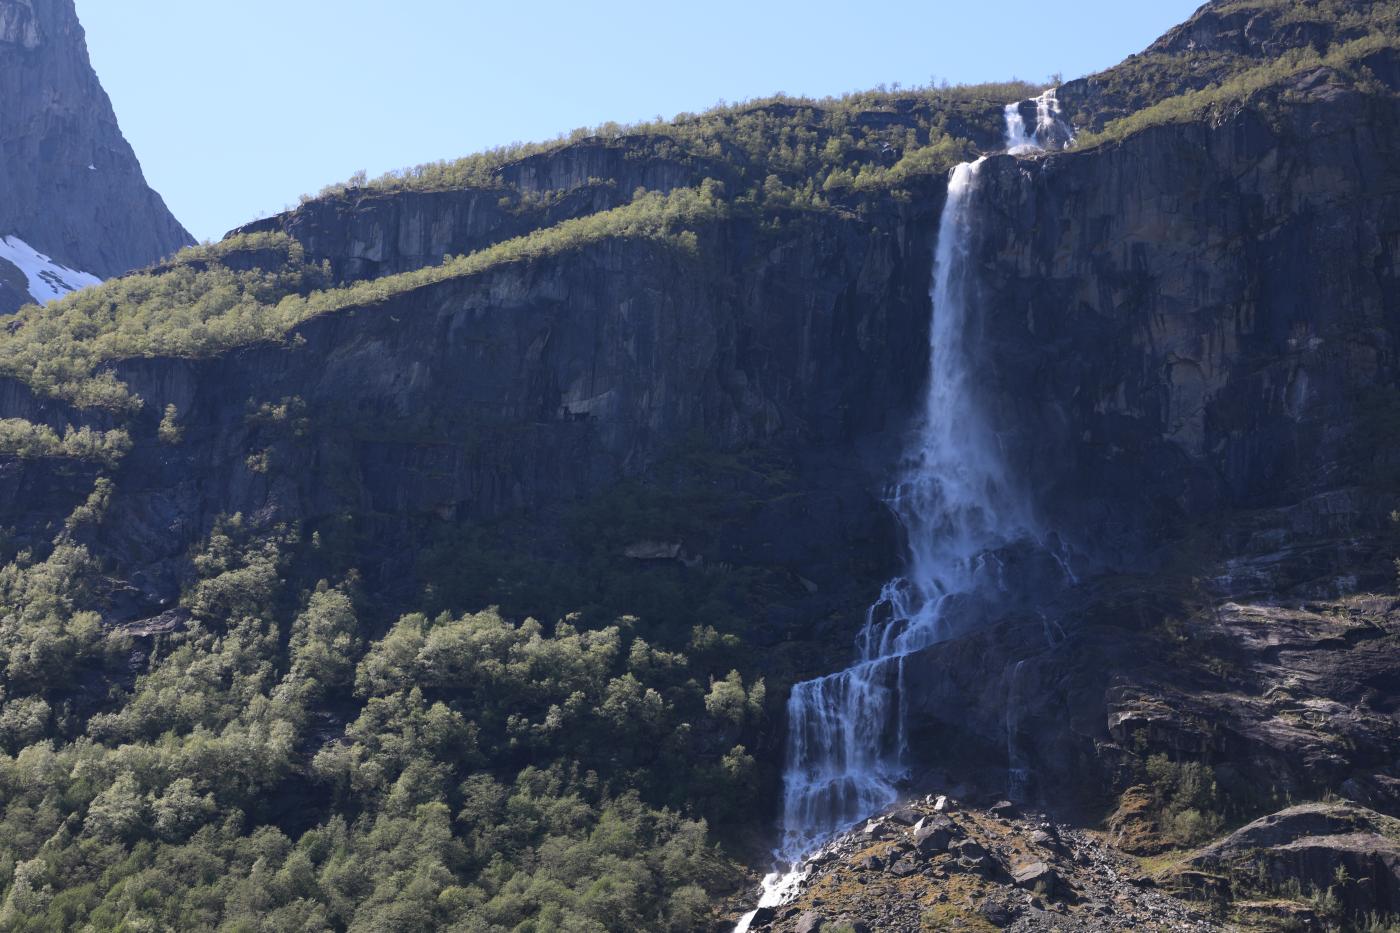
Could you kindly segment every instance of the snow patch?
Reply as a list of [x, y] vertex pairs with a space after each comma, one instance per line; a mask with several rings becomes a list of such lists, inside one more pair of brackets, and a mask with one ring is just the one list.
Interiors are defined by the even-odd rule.
[[7, 261], [19, 269], [26, 276], [29, 294], [36, 302], [43, 304], [83, 288], [101, 284], [102, 280], [92, 274], [71, 269], [38, 252], [17, 236], [0, 237], [0, 261]]

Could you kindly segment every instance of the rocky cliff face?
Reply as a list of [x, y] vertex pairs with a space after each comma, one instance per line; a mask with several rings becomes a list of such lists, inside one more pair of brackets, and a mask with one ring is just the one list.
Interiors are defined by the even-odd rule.
[[[976, 801], [1014, 790], [1065, 819], [1106, 823], [1115, 844], [1145, 854], [1184, 844], [1301, 799], [1341, 793], [1366, 806], [1368, 833], [1399, 812], [1400, 605], [1394, 598], [1400, 318], [1400, 59], [1382, 49], [1350, 69], [1309, 67], [1199, 116], [1162, 120], [1117, 139], [1046, 156], [988, 155], [974, 200], [978, 375], [1009, 463], [1030, 485], [1041, 522], [1067, 544], [1069, 580], [1019, 579], [983, 629], [922, 651], [905, 665], [916, 785]], [[369, 299], [304, 321], [286, 336], [196, 358], [126, 354], [104, 365], [143, 401], [136, 413], [76, 409], [17, 377], [0, 381], [0, 417], [131, 431], [104, 521], [75, 534], [110, 563], [105, 624], [128, 633], [169, 607], [189, 580], [189, 555], [221, 516], [239, 512], [260, 530], [285, 525], [339, 542], [338, 569], [361, 573], [388, 617], [429, 584], [427, 546], [487, 529], [524, 555], [585, 572], [708, 574], [763, 583], [743, 619], [772, 686], [840, 667], [878, 585], [896, 569], [899, 534], [882, 500], [928, 376], [929, 282], [945, 179], [932, 171], [897, 188], [868, 186], [805, 205], [733, 213], [699, 226], [691, 251], [620, 235]], [[490, 185], [402, 191], [350, 189], [241, 231], [286, 233], [338, 283], [379, 280], [627, 203], [636, 189], [681, 190], [709, 178], [742, 192], [747, 166], [720, 156], [678, 155], [650, 138], [591, 139], [507, 163]], [[1344, 20], [1325, 35], [1274, 13], [1208, 7], [1129, 68], [1066, 86], [1060, 98], [1086, 129], [1160, 99], [1160, 89], [1131, 77], [1208, 59], [1199, 87], [1246, 61], [1348, 39]], [[13, 549], [42, 546], [92, 494], [100, 464], [6, 457], [0, 464], [0, 507]], [[54, 29], [25, 3], [0, 4], [0, 27], [18, 54], [38, 54]], [[755, 812], [772, 805], [783, 736], [773, 729], [753, 749], [765, 766]], [[1119, 863], [1076, 836], [1097, 867], [1080, 886], [1112, 893]], [[970, 104], [959, 134], [992, 151], [986, 123], [1001, 105]], [[449, 606], [496, 600], [503, 575], [461, 584]], [[1232, 861], [1210, 850], [1192, 857], [1171, 883], [1211, 886], [1200, 869]], [[255, 247], [222, 260], [243, 269], [273, 262]], [[858, 118], [902, 127], [913, 104]], [[1356, 910], [1391, 909], [1392, 897], [1356, 895]], [[664, 500], [667, 521], [637, 522], [636, 515]], [[1003, 844], [1007, 863], [1046, 841]], [[83, 268], [105, 271], [90, 255], [62, 254]], [[1395, 882], [1391, 854], [1375, 885]], [[1284, 865], [1295, 851], [1271, 835]]]
[[[1389, 602], [1359, 604], [1340, 597], [1388, 584], [1395, 463], [1392, 421], [1397, 340], [1396, 268], [1400, 213], [1400, 107], [1391, 93], [1363, 93], [1322, 68], [1278, 89], [1268, 116], [1246, 110], [1215, 126], [1196, 123], [1161, 126], [1093, 151], [1029, 161], [1000, 156], [987, 168], [980, 230], [987, 369], [997, 388], [1004, 435], [1034, 482], [1049, 524], [1077, 544], [1085, 567], [1191, 576], [1164, 587], [1110, 577], [1075, 590], [1065, 603], [1046, 602], [1000, 631], [930, 650], [920, 705], [934, 731], [952, 729], [1036, 761], [1043, 792], [1064, 801], [1084, 791], [1091, 760], [1111, 787], [1118, 752], [1137, 736], [1217, 762], [1238, 786], [1304, 794], [1387, 768], [1397, 739], [1390, 711], [1396, 617]], [[1172, 616], [1190, 620], [1180, 646], [1157, 640]], [[1376, 60], [1374, 73], [1395, 74], [1389, 60]]]
[[[836, 602], [854, 610], [867, 596], [851, 562], [872, 574], [892, 559], [893, 533], [878, 496], [926, 362], [922, 341], [905, 337], [927, 328], [930, 229], [896, 204], [864, 217], [808, 224], [781, 238], [753, 223], [726, 223], [703, 230], [695, 257], [643, 241], [613, 240], [544, 261], [508, 265], [482, 276], [431, 286], [364, 308], [314, 319], [284, 345], [260, 345], [209, 360], [141, 359], [120, 363], [114, 371], [146, 403], [131, 427], [135, 444], [102, 546], [122, 555], [143, 595], [137, 611], [151, 611], [178, 593], [189, 549], [222, 513], [317, 525], [347, 514], [376, 516], [375, 580], [404, 580], [426, 529], [546, 516], [628, 480], [646, 479], [688, 446], [785, 462], [781, 482], [757, 472], [731, 480], [725, 494], [749, 502], [755, 487], [770, 487], [741, 518], [685, 540], [686, 549], [710, 562], [780, 567], [823, 581], [817, 598], [800, 589], [783, 618], [823, 618]], [[4, 492], [20, 542], [43, 540], [53, 514], [64, 514], [88, 495], [92, 475], [81, 468], [56, 477], [44, 463], [17, 462]], [[7, 387], [6, 414], [52, 424], [117, 425], [122, 419], [48, 400], [13, 381]], [[386, 232], [417, 223], [413, 199], [358, 205], [363, 220], [339, 242], [387, 242]], [[313, 427], [299, 432], [256, 416], [259, 406], [291, 401]], [[168, 405], [176, 407], [183, 440], [172, 448], [156, 435]], [[448, 214], [470, 215], [471, 198], [442, 194], [427, 200]], [[363, 270], [362, 257], [341, 256], [347, 269]], [[273, 468], [250, 464], [250, 455], [265, 452]], [[787, 637], [779, 626], [766, 639]]]
[[0, 96], [6, 101], [0, 124], [0, 237], [16, 238], [52, 262], [30, 263], [6, 250], [0, 261], [0, 311], [11, 311], [36, 297], [50, 297], [34, 279], [42, 272], [73, 285], [75, 270], [104, 278], [149, 264], [194, 241], [144, 181], [137, 158], [121, 133], [110, 103], [89, 62], [83, 33], [72, 0], [5, 0], [0, 5]]

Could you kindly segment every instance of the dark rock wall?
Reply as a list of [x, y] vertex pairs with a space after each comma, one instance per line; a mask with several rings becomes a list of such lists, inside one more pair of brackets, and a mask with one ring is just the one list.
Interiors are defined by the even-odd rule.
[[499, 242], [568, 220], [615, 208], [631, 201], [638, 187], [665, 194], [677, 188], [698, 186], [703, 179], [734, 180], [735, 169], [721, 162], [647, 155], [656, 140], [628, 137], [607, 141], [595, 137], [554, 152], [527, 157], [502, 168], [498, 187], [433, 189], [390, 192], [367, 188], [350, 188], [340, 194], [309, 202], [297, 210], [246, 225], [233, 233], [282, 230], [302, 243], [311, 262], [329, 261], [338, 282], [374, 278], [438, 264], [448, 255], [466, 255]]
[[[132, 359], [115, 371], [146, 404], [133, 429], [135, 448], [119, 468], [118, 489], [102, 544], [166, 597], [176, 591], [185, 556], [219, 514], [239, 512], [263, 521], [315, 522], [350, 511], [385, 522], [384, 552], [411, 554], [414, 530], [422, 521], [481, 522], [579, 500], [625, 479], [643, 477], [676, 447], [692, 443], [721, 452], [774, 448], [800, 465], [792, 494], [751, 525], [727, 529], [725, 546], [757, 560], [817, 569], [851, 549], [894, 548], [879, 497], [926, 369], [931, 215], [890, 211], [865, 218], [797, 218], [780, 236], [744, 219], [702, 230], [697, 254], [647, 240], [615, 240], [415, 291], [375, 305], [323, 316], [301, 326], [286, 344], [257, 346], [211, 360]], [[9, 386], [4, 413], [60, 425], [74, 420], [109, 427], [102, 416], [35, 399], [19, 386]], [[258, 406], [294, 398], [305, 427], [259, 417]], [[91, 479], [77, 474], [47, 512], [61, 516], [86, 495]], [[185, 436], [173, 447], [156, 440], [157, 421], [172, 403]], [[253, 470], [248, 457], [269, 450], [270, 469]], [[38, 462], [12, 467], [25, 476], [52, 468]], [[30, 521], [19, 532], [42, 540], [46, 528]]]
[[985, 354], [1000, 416], [1051, 523], [1082, 540], [1102, 539], [1103, 524], [1136, 515], [1108, 544], [1118, 552], [1126, 544], [1142, 545], [1143, 520], [1203, 516], [1218, 508], [1272, 508], [1375, 477], [1393, 465], [1393, 454], [1376, 439], [1395, 380], [1400, 304], [1396, 284], [1400, 221], [1400, 107], [1392, 97], [1362, 95], [1320, 73], [1300, 80], [1293, 102], [1274, 111], [1273, 124], [1256, 110], [1243, 110], [1218, 126], [1196, 123], [1159, 126], [1111, 146], [1029, 162], [997, 157], [984, 168], [980, 245]]
[[[1390, 95], [1360, 93], [1321, 70], [1222, 122], [1161, 125], [1109, 146], [1031, 161], [996, 156], [983, 169], [977, 244], [982, 321], [978, 350], [1002, 437], [1031, 483], [1045, 522], [1073, 544], [1081, 575], [1108, 574], [1069, 593], [1042, 592], [993, 628], [912, 659], [916, 720], [929, 767], [980, 758], [981, 778], [995, 785], [1012, 756], [1034, 769], [1039, 793], [1060, 804], [1085, 800], [1127, 778], [1117, 770], [1133, 744], [1215, 763], [1235, 791], [1308, 794], [1389, 762], [1396, 738], [1381, 684], [1394, 682], [1396, 616], [1391, 606], [1330, 602], [1358, 588], [1391, 586], [1389, 520], [1397, 472], [1394, 412], [1400, 321], [1400, 104]], [[1277, 607], [1324, 599], [1303, 624]], [[1238, 624], [1228, 599], [1263, 603]]]

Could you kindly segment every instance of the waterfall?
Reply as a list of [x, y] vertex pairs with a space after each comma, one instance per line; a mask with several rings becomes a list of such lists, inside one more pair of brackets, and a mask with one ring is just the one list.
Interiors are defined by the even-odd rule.
[[[966, 618], [979, 597], [1003, 591], [1001, 552], [1015, 542], [1040, 539], [1027, 497], [1007, 468], [997, 437], [978, 400], [971, 343], [976, 325], [970, 251], [972, 246], [979, 175], [984, 157], [953, 169], [938, 231], [931, 290], [930, 374], [921, 417], [886, 502], [907, 534], [906, 572], [885, 584], [856, 640], [856, 662], [847, 669], [793, 686], [787, 705], [789, 731], [777, 862], [784, 868], [766, 877], [760, 906], [777, 906], [792, 898], [804, 878], [802, 862], [824, 839], [893, 803], [909, 768], [904, 695], [907, 657], [976, 623]], [[1036, 100], [1038, 121], [1034, 131], [1025, 125], [1019, 103], [1006, 107], [1006, 148], [1014, 153], [1039, 151], [1069, 136], [1059, 125], [1059, 106], [1053, 88]], [[746, 931], [753, 913], [742, 919], [735, 933]]]
[[788, 701], [789, 738], [785, 775], [782, 854], [797, 857], [822, 838], [891, 803], [906, 769], [904, 722], [899, 707], [905, 656], [946, 638], [958, 597], [998, 583], [995, 550], [1032, 533], [1030, 516], [1008, 476], [996, 438], [975, 402], [967, 348], [970, 311], [966, 285], [973, 201], [982, 160], [957, 166], [952, 175], [940, 225], [934, 272], [929, 381], [921, 423], [888, 503], [905, 530], [908, 543], [907, 572], [886, 584], [857, 640], [857, 662], [846, 670], [794, 686]]
[[[1056, 88], [1051, 88], [1030, 101], [1009, 104], [1004, 108], [1005, 131], [1005, 148], [1013, 154], [1020, 154], [1065, 148], [1073, 139], [1073, 130], [1061, 117], [1061, 106], [1058, 100]], [[1023, 114], [1023, 107], [1029, 103], [1035, 105], [1036, 119], [1034, 127], [1028, 126]]]

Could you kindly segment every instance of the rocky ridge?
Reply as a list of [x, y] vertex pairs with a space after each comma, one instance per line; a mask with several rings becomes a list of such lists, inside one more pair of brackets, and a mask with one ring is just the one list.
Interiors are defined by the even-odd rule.
[[894, 807], [828, 843], [805, 863], [806, 876], [795, 899], [780, 908], [762, 908], [750, 928], [778, 933], [839, 933], [918, 933], [929, 929], [1034, 931], [1058, 929], [1067, 933], [1105, 933], [1129, 928], [1162, 931], [1212, 931], [1226, 928], [1206, 906], [1161, 891], [1135, 860], [1115, 851], [1100, 835], [1056, 823], [1044, 815], [1024, 812], [1006, 800], [976, 809], [939, 794]]

